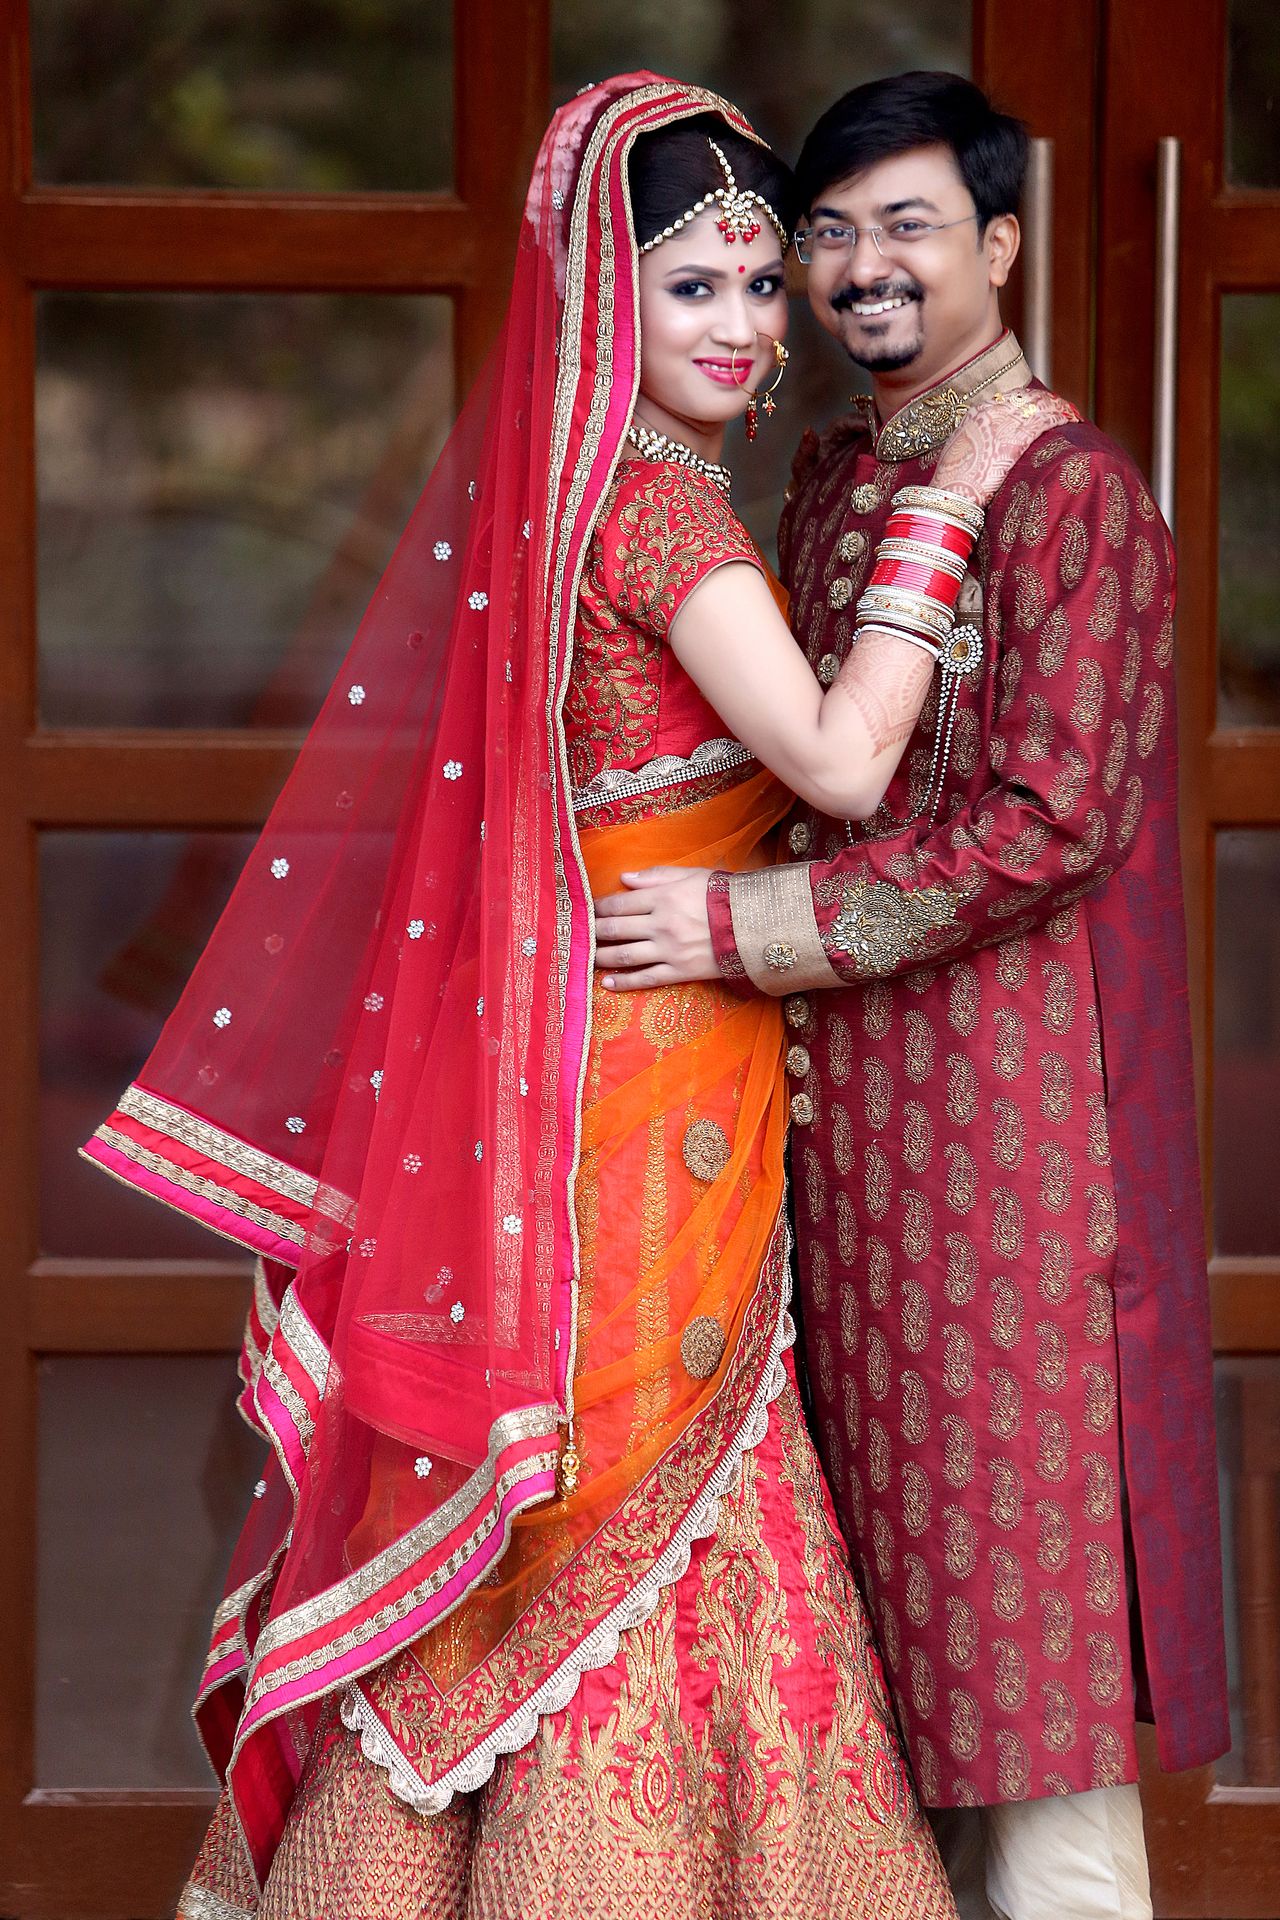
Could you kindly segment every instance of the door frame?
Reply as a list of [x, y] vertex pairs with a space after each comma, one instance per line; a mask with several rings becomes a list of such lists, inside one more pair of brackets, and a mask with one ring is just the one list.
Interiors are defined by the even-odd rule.
[[[1220, 305], [1223, 294], [1280, 287], [1280, 194], [1232, 188], [1224, 177], [1227, 0], [1108, 0], [1102, 54], [1105, 86], [1099, 119], [1096, 418], [1150, 470], [1155, 406], [1157, 142], [1170, 136], [1181, 141], [1180, 240], [1176, 280], [1177, 363], [1175, 492], [1180, 587], [1176, 628], [1183, 862], [1187, 902], [1190, 1004], [1199, 1100], [1214, 1350], [1218, 1356], [1280, 1357], [1280, 1257], [1244, 1258], [1216, 1253], [1212, 1221], [1213, 1174], [1215, 867], [1217, 833], [1225, 828], [1280, 828], [1280, 729], [1220, 727], [1217, 721]], [[1159, 1774], [1149, 1738], [1144, 1741], [1144, 1797], [1157, 1912], [1167, 1916], [1268, 1917], [1280, 1913], [1280, 1787], [1227, 1785], [1212, 1767], [1174, 1776]], [[1250, 1578], [1256, 1528], [1280, 1521], [1280, 1422], [1272, 1399], [1257, 1426], [1275, 1455], [1251, 1492], [1269, 1480], [1269, 1501], [1242, 1510], [1228, 1545], [1240, 1580]], [[1248, 1654], [1249, 1596], [1236, 1610], [1243, 1658]], [[1276, 1595], [1258, 1593], [1255, 1598], [1275, 1617]], [[1158, 58], [1160, 86], [1150, 82]]]

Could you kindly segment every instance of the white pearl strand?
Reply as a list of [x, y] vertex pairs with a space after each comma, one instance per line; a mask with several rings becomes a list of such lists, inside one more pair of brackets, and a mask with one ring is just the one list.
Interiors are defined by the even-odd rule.
[[732, 475], [728, 467], [705, 459], [684, 443], [633, 421], [626, 431], [626, 439], [644, 458], [654, 461], [667, 461], [700, 473], [709, 479], [728, 497], [731, 490]]

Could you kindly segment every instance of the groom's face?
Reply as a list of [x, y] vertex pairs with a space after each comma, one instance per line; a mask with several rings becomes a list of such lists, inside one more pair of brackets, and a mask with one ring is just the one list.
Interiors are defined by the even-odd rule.
[[1017, 220], [996, 219], [980, 235], [973, 201], [948, 147], [930, 146], [894, 156], [853, 177], [833, 183], [819, 194], [809, 214], [811, 260], [807, 287], [815, 315], [856, 363], [876, 374], [909, 369], [925, 383], [945, 373], [985, 343], [998, 316], [996, 297], [1017, 248]]

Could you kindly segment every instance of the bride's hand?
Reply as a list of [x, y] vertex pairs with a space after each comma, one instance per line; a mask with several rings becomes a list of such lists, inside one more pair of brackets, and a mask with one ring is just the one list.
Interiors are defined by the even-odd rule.
[[1025, 389], [1014, 393], [996, 395], [970, 408], [944, 447], [932, 483], [960, 494], [984, 508], [1001, 487], [1009, 473], [1035, 441], [1055, 427], [1079, 420], [1079, 412], [1061, 397], [1045, 391]]

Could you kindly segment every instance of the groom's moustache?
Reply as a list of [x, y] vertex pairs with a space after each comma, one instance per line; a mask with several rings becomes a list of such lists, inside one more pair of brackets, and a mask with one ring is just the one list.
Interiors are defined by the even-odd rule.
[[848, 285], [831, 298], [830, 305], [835, 312], [842, 312], [862, 301], [878, 301], [892, 298], [923, 299], [923, 293], [917, 284], [912, 282], [878, 283], [870, 288], [863, 289]]

